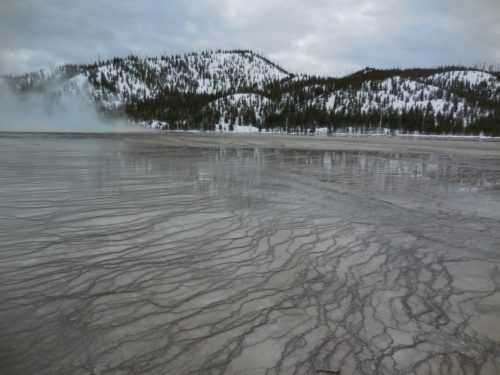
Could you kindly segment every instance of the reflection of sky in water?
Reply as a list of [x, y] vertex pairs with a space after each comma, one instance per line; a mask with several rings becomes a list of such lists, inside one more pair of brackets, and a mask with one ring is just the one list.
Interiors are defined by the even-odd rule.
[[[462, 205], [475, 211], [484, 209], [491, 212], [491, 204], [497, 207], [498, 189], [500, 182], [500, 164], [497, 159], [454, 156], [437, 153], [397, 153], [338, 151], [315, 151], [264, 149], [245, 149], [223, 148], [218, 149], [158, 148], [137, 147], [131, 146], [126, 153], [128, 166], [144, 165], [144, 169], [152, 169], [153, 173], [162, 173], [169, 178], [191, 183], [188, 188], [196, 191], [218, 195], [229, 194], [233, 191], [243, 192], [264, 185], [269, 186], [273, 179], [295, 179], [307, 185], [361, 194], [367, 197], [398, 198], [410, 197], [414, 204], [428, 200], [445, 201], [455, 207]], [[274, 185], [276, 189], [291, 189], [278, 183]]]
[[[292, 187], [277, 183], [275, 179], [290, 180], [314, 187], [357, 193], [367, 197], [410, 197], [417, 202], [431, 199], [456, 201], [480, 209], [490, 204], [497, 205], [500, 183], [500, 163], [499, 159], [464, 156], [452, 156], [439, 153], [407, 153], [335, 151], [310, 151], [263, 149], [239, 149], [229, 148], [211, 149], [155, 146], [127, 143], [112, 139], [86, 140], [73, 138], [67, 139], [39, 139], [32, 137], [28, 139], [2, 139], [4, 166], [23, 165], [24, 183], [57, 184], [60, 188], [70, 186], [74, 189], [90, 189], [97, 185], [102, 193], [120, 192], [124, 188], [141, 190], [160, 181], [167, 195], [170, 188], [219, 196], [240, 193], [274, 183], [276, 189]], [[21, 152], [9, 153], [8, 148]], [[13, 181], [12, 189], [17, 184]]]
[[492, 161], [482, 169], [476, 169], [461, 165], [463, 161], [454, 159], [445, 155], [373, 153], [361, 152], [299, 152], [293, 157], [284, 158], [295, 165], [306, 166], [303, 170], [304, 174], [317, 174], [324, 181], [353, 186], [368, 187], [373, 190], [405, 190], [410, 191], [423, 188], [441, 191], [461, 191], [468, 190], [475, 191], [479, 188], [491, 187], [499, 184], [499, 171]]

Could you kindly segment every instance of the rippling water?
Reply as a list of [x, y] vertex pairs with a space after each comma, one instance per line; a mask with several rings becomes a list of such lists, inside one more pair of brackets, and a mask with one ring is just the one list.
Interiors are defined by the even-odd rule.
[[426, 153], [327, 152], [262, 149], [205, 149], [157, 146], [123, 141], [118, 137], [0, 135], [0, 374], [313, 374], [320, 369], [339, 369], [345, 374], [500, 374], [500, 160], [494, 157], [452, 156], [437, 151]]

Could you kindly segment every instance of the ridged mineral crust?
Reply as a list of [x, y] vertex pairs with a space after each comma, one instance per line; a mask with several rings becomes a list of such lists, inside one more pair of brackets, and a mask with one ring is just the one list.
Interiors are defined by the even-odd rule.
[[500, 374], [500, 260], [499, 201], [500, 158], [448, 155], [436, 150], [423, 153], [316, 151], [169, 147], [122, 141], [116, 138], [0, 136], [0, 368], [1, 374], [316, 374], [317, 369], [340, 369], [343, 374]]

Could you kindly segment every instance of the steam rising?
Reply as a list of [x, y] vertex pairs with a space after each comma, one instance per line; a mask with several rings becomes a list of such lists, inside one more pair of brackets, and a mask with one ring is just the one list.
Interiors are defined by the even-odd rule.
[[13, 92], [8, 85], [0, 79], [0, 131], [21, 131], [48, 132], [52, 131], [61, 132], [121, 132], [140, 131], [145, 129], [128, 125], [122, 120], [107, 120], [97, 113], [95, 106], [79, 97], [62, 97], [52, 92], [21, 94]]

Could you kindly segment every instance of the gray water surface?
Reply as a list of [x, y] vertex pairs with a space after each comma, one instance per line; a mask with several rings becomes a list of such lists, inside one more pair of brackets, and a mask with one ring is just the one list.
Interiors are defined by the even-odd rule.
[[315, 374], [318, 369], [340, 369], [343, 374], [500, 374], [500, 158], [448, 155], [438, 151], [425, 153], [336, 152], [253, 149], [165, 147], [124, 141], [114, 136], [42, 135], [0, 135], [0, 374]]

